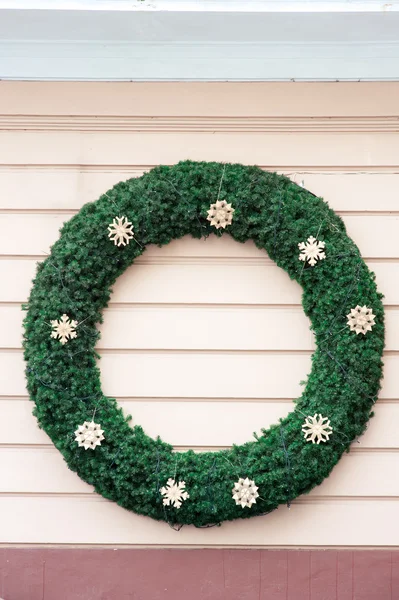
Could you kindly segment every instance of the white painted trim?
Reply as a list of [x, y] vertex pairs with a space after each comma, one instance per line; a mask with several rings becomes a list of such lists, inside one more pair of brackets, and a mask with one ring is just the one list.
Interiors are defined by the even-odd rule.
[[[241, 12], [243, 2], [236, 3], [239, 11], [211, 11], [221, 3], [211, 1], [206, 12], [202, 1], [189, 3], [154, 0], [155, 11], [88, 10], [85, 0], [79, 3], [81, 10], [18, 10], [0, 9], [0, 79], [48, 80], [163, 81], [270, 81], [399, 80], [399, 9], [399, 1], [392, 4], [394, 11], [389, 14], [382, 12], [266, 12]], [[253, 2], [263, 8], [270, 3], [252, 0], [246, 4], [247, 9]], [[320, 3], [310, 1], [304, 4], [320, 7]], [[173, 6], [175, 10], [162, 10], [158, 7]], [[194, 5], [199, 9], [196, 13], [190, 12]], [[344, 4], [360, 6], [357, 1]], [[373, 0], [366, 5], [377, 7]], [[179, 5], [185, 10], [176, 10]]]
[[13, 41], [0, 43], [0, 79], [43, 80], [134, 81], [270, 81], [301, 80], [305, 81], [364, 80], [399, 80], [399, 43], [313, 43], [199, 43], [177, 42], [173, 43], [85, 42], [40, 42]]
[[209, 12], [303, 12], [307, 13], [324, 12], [380, 12], [399, 11], [399, 0], [393, 0], [386, 2], [379, 0], [0, 0], [0, 9], [17, 9], [30, 10], [34, 9], [65, 10], [118, 11], [136, 11]]
[[344, 132], [357, 133], [399, 133], [399, 117], [386, 115], [373, 117], [353, 116], [304, 117], [300, 116], [279, 117], [273, 116], [219, 116], [208, 115], [204, 116], [168, 115], [159, 116], [151, 115], [130, 116], [100, 115], [32, 115], [9, 114], [0, 116], [0, 131], [49, 131], [122, 132], [185, 133], [204, 132], [221, 133], [265, 133], [269, 134], [280, 133], [340, 133]]

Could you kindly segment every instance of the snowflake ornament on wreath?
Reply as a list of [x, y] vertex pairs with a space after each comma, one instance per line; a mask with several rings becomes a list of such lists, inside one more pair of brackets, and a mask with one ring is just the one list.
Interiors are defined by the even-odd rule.
[[238, 482], [235, 483], [232, 490], [233, 494], [232, 497], [236, 504], [244, 508], [246, 507], [251, 508], [256, 502], [256, 498], [259, 498], [258, 488], [255, 484], [255, 481], [251, 480], [247, 477], [248, 478], [239, 478]]
[[97, 446], [101, 446], [101, 442], [105, 439], [104, 435], [104, 431], [101, 429], [101, 425], [94, 423], [94, 421], [89, 422], [85, 421], [82, 425], [78, 426], [78, 428], [75, 432], [75, 440], [78, 444], [79, 447], [84, 447], [86, 451], [88, 449], [94, 450]]
[[235, 209], [233, 209], [231, 204], [229, 204], [225, 201], [221, 201], [217, 200], [215, 204], [211, 204], [208, 214], [207, 220], [217, 229], [223, 228], [224, 229], [229, 225], [231, 225]]
[[[51, 255], [40, 264], [27, 305], [24, 342], [27, 385], [39, 424], [63, 454], [68, 466], [106, 498], [133, 512], [175, 525], [191, 524], [202, 527], [267, 513], [309, 491], [328, 476], [342, 455], [365, 429], [380, 389], [384, 340], [384, 311], [374, 278], [353, 241], [348, 237], [343, 221], [324, 201], [282, 176], [251, 166], [186, 161], [170, 167], [162, 165], [139, 177], [113, 186], [112, 197], [121, 215], [130, 215], [140, 234], [139, 241], [117, 254], [114, 246], [127, 246], [133, 237], [133, 226], [126, 216], [114, 217], [108, 194], [82, 208], [62, 229], [60, 239], [52, 246]], [[96, 325], [101, 322], [116, 280], [150, 245], [161, 246], [187, 235], [197, 239], [212, 232], [224, 234], [216, 243], [223, 244], [225, 235], [240, 243], [249, 242], [275, 260], [303, 290], [302, 304], [316, 334], [316, 347], [306, 385], [290, 414], [246, 443], [216, 452], [176, 451], [171, 444], [148, 436], [138, 424], [133, 427], [115, 399], [103, 394], [95, 345], [100, 335]], [[193, 380], [199, 396], [210, 371], [217, 374], [225, 388], [221, 395], [241, 397], [250, 388], [256, 397], [262, 397], [262, 387], [256, 392], [255, 383], [241, 385], [239, 378], [250, 377], [243, 362], [237, 378], [238, 389], [231, 383], [229, 371], [213, 355]], [[84, 421], [83, 415], [100, 413], [107, 442], [99, 449], [105, 434], [98, 423]], [[345, 316], [357, 302], [371, 312], [349, 313], [347, 327]], [[49, 320], [65, 311], [61, 320], [52, 322], [52, 335], [60, 344], [50, 341]], [[139, 394], [135, 378], [125, 374], [134, 396]], [[280, 377], [280, 397], [288, 397], [285, 377]], [[218, 322], [214, 324], [215, 343], [220, 344], [221, 329]], [[220, 195], [232, 201], [218, 200], [209, 208], [209, 199]], [[318, 268], [318, 263], [326, 258], [325, 245], [329, 268]], [[233, 337], [239, 325], [229, 319]], [[169, 477], [178, 467], [181, 480]], [[237, 477], [247, 470], [254, 479]], [[354, 331], [368, 335], [349, 335], [348, 326]], [[299, 263], [297, 241], [307, 240], [301, 243]], [[77, 323], [86, 323], [75, 335]], [[76, 443], [69, 442], [74, 430]], [[321, 240], [309, 236], [314, 231]]]
[[311, 267], [315, 266], [318, 260], [322, 260], [326, 258], [325, 251], [325, 242], [321, 241], [317, 241], [313, 236], [309, 236], [306, 242], [301, 242], [297, 245], [301, 251], [299, 255], [299, 260], [309, 263]]
[[173, 478], [169, 478], [165, 486], [160, 489], [160, 493], [164, 496], [163, 505], [167, 506], [171, 505], [178, 509], [181, 507], [183, 501], [189, 498], [189, 494], [185, 490], [185, 482], [183, 481], [176, 482]]
[[330, 420], [326, 417], [324, 417], [320, 414], [312, 416], [307, 416], [303, 425], [302, 431], [307, 442], [311, 442], [314, 444], [320, 444], [320, 442], [327, 442], [329, 438], [333, 432], [333, 430], [330, 424]]
[[347, 316], [347, 324], [350, 328], [351, 331], [355, 331], [357, 334], [362, 333], [364, 336], [368, 331], [372, 331], [372, 328], [375, 324], [375, 316], [372, 310], [366, 306], [357, 305], [353, 310], [352, 308], [350, 312]]
[[78, 324], [78, 322], [69, 318], [66, 314], [63, 314], [60, 320], [51, 320], [50, 322], [53, 329], [51, 333], [51, 338], [60, 340], [59, 341], [62, 345], [66, 344], [69, 340], [77, 337], [77, 333], [75, 330]]
[[132, 223], [128, 221], [127, 217], [124, 216], [120, 217], [115, 217], [112, 223], [108, 227], [109, 232], [108, 236], [113, 243], [118, 246], [118, 247], [122, 245], [124, 246], [129, 244], [130, 239], [133, 239], [134, 235]]

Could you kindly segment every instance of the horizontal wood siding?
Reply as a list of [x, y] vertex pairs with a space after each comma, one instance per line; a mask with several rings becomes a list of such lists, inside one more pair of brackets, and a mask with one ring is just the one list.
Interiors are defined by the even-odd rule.
[[[0, 544], [100, 544], [152, 546], [399, 546], [399, 485], [396, 474], [399, 456], [399, 149], [399, 83], [343, 84], [196, 84], [40, 83], [0, 82], [0, 456]], [[23, 313], [20, 306], [27, 298], [37, 263], [48, 254], [63, 222], [120, 180], [138, 176], [158, 163], [172, 164], [184, 158], [241, 162], [284, 173], [326, 200], [341, 215], [376, 278], [385, 301], [387, 329], [384, 386], [368, 429], [320, 487], [266, 517], [199, 531], [187, 526], [177, 533], [164, 524], [134, 515], [99, 497], [68, 468], [46, 434], [38, 429], [25, 388], [21, 341]], [[214, 237], [205, 241], [182, 239], [162, 249], [151, 248], [118, 280], [102, 326], [98, 345], [104, 392], [117, 397], [125, 411], [152, 436], [160, 435], [178, 448], [219, 449], [245, 441], [289, 412], [309, 370], [314, 341], [301, 306], [301, 288], [250, 242], [244, 245]], [[222, 380], [211, 373], [215, 363], [228, 376]], [[215, 335], [214, 321], [223, 326], [223, 336]]]

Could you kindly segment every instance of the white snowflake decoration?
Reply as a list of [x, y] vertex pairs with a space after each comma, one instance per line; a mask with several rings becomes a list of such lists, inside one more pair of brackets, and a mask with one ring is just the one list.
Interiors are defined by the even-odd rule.
[[129, 244], [129, 240], [133, 238], [134, 236], [132, 223], [128, 221], [127, 217], [124, 216], [120, 217], [115, 217], [112, 223], [108, 227], [109, 232], [108, 236], [113, 243], [118, 246], [125, 245]]
[[60, 320], [50, 320], [53, 330], [51, 333], [51, 337], [59, 340], [62, 345], [66, 344], [69, 340], [77, 337], [77, 334], [75, 330], [78, 324], [78, 322], [69, 318], [66, 314], [63, 314]]
[[101, 446], [101, 441], [105, 439], [103, 433], [105, 432], [101, 429], [101, 425], [93, 422], [84, 421], [83, 425], [78, 426], [78, 428], [75, 432], [75, 440], [78, 444], [79, 447], [84, 447], [85, 450], [90, 449], [94, 450], [96, 446]]
[[317, 260], [325, 259], [326, 255], [324, 250], [325, 246], [325, 242], [321, 241], [317, 241], [312, 235], [307, 239], [306, 243], [304, 242], [299, 243], [298, 246], [301, 251], [299, 255], [299, 260], [309, 263], [312, 267], [317, 263]]
[[246, 507], [250, 508], [254, 504], [256, 503], [256, 498], [259, 497], [258, 488], [253, 480], [249, 480], [248, 477], [244, 479], [240, 478], [234, 485], [232, 490], [233, 494], [232, 497], [235, 501], [237, 505], [241, 505], [242, 508]]
[[207, 220], [217, 229], [224, 228], [232, 223], [233, 214], [236, 209], [233, 209], [231, 204], [229, 204], [225, 201], [218, 201], [211, 205], [209, 210], [207, 211], [208, 215]]
[[312, 416], [306, 416], [302, 431], [306, 440], [306, 441], [319, 444], [321, 442], [328, 442], [330, 435], [334, 432], [330, 424], [330, 420], [326, 417], [324, 417], [320, 414]]
[[166, 488], [165, 486], [160, 489], [160, 493], [164, 496], [163, 501], [163, 505], [167, 506], [171, 505], [178, 509], [181, 507], [183, 501], [189, 498], [189, 494], [185, 490], [185, 482], [183, 481], [176, 482], [172, 477], [167, 480]]
[[375, 316], [370, 308], [363, 306], [357, 305], [356, 308], [352, 309], [347, 316], [347, 325], [349, 325], [351, 331], [355, 331], [357, 334], [361, 333], [365, 335], [367, 332], [372, 330], [372, 326], [375, 325]]

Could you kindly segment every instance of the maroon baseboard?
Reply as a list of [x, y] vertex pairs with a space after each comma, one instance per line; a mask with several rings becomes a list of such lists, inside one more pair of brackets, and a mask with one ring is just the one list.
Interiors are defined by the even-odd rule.
[[399, 600], [399, 551], [371, 550], [357, 551], [305, 550], [165, 549], [76, 549], [4, 548], [0, 551], [0, 597], [4, 600]]

